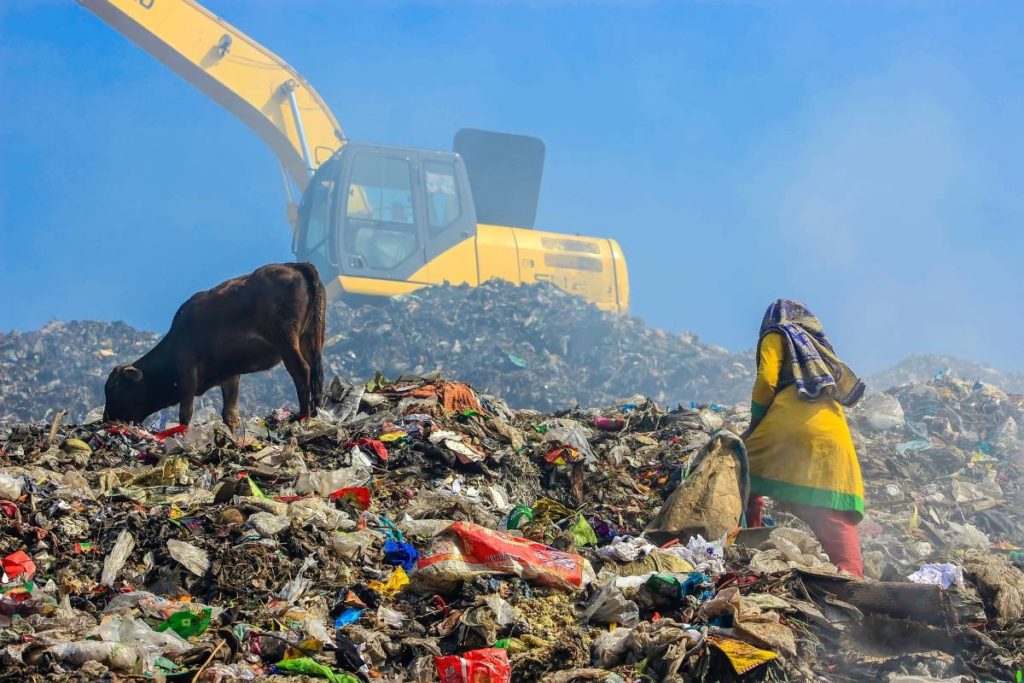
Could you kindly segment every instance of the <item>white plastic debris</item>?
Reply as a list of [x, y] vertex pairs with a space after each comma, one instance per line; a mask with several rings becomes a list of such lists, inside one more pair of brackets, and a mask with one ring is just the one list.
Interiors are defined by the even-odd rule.
[[938, 585], [948, 590], [951, 586], [963, 587], [964, 583], [963, 569], [959, 566], [951, 563], [925, 564], [920, 569], [907, 577], [910, 581], [921, 584]]
[[259, 512], [250, 516], [247, 523], [261, 535], [265, 538], [270, 538], [283, 531], [291, 527], [291, 518], [284, 516], [279, 516], [266, 512]]
[[135, 544], [135, 539], [131, 532], [124, 530], [119, 535], [112, 549], [105, 559], [101, 576], [101, 582], [103, 585], [112, 586], [116, 580], [118, 575], [126, 563], [128, 557], [134, 548]]
[[905, 421], [904, 411], [898, 399], [891, 395], [882, 393], [869, 396], [864, 399], [861, 408], [868, 426], [875, 431], [885, 431], [901, 429]]
[[171, 557], [183, 566], [190, 572], [198, 576], [203, 576], [210, 566], [210, 561], [206, 551], [188, 543], [174, 539], [167, 540], [167, 548]]

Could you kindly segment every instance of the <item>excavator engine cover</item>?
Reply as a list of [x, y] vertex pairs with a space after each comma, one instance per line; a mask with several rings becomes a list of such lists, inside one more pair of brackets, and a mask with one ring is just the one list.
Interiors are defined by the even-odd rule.
[[461, 129], [454, 136], [453, 150], [462, 157], [466, 167], [479, 223], [528, 228], [534, 228], [544, 162], [545, 148], [543, 141], [536, 137], [473, 129]]

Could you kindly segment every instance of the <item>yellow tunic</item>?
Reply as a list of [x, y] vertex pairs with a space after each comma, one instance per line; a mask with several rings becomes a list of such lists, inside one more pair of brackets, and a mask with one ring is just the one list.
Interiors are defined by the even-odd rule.
[[758, 371], [752, 398], [752, 411], [755, 416], [763, 414], [763, 419], [746, 443], [750, 468], [752, 493], [778, 500], [864, 514], [864, 495], [860, 467], [842, 407], [829, 396], [811, 402], [800, 399], [793, 384], [777, 391], [780, 373], [786, 359], [783, 340], [778, 332], [769, 332], [761, 341], [758, 362]]

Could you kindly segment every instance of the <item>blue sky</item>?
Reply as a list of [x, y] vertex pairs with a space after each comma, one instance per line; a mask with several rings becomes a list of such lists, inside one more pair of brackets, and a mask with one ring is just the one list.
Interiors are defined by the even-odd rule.
[[[544, 139], [548, 153], [537, 225], [546, 229], [614, 237], [623, 245], [631, 271], [633, 312], [659, 328], [695, 331], [704, 339], [738, 351], [752, 347], [763, 308], [779, 295], [802, 298], [821, 316], [844, 358], [866, 373], [918, 351], [956, 354], [1009, 369], [1024, 370], [1019, 340], [1024, 334], [1024, 197], [1020, 191], [1024, 105], [1024, 4], [1010, 1], [804, 2], [288, 2], [207, 0], [206, 5], [286, 59], [319, 90], [351, 139], [445, 149], [461, 126], [534, 134]], [[52, 318], [122, 319], [141, 327], [164, 331], [177, 305], [193, 292], [266, 262], [291, 258], [279, 172], [274, 157], [252, 132], [72, 0], [0, 2], [0, 159], [0, 329], [32, 329]]]

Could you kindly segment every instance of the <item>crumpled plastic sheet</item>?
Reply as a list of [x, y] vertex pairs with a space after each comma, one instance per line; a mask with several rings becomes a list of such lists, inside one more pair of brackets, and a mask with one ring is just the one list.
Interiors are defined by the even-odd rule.
[[751, 558], [749, 565], [753, 571], [768, 574], [795, 568], [811, 569], [837, 572], [838, 570], [829, 560], [822, 549], [821, 544], [810, 534], [799, 529], [786, 527], [777, 527], [771, 531], [769, 538]]
[[964, 584], [963, 568], [953, 563], [939, 563], [937, 564], [925, 564], [917, 571], [907, 577], [910, 581], [923, 584], [938, 585], [945, 589], [956, 586], [961, 588]]

